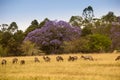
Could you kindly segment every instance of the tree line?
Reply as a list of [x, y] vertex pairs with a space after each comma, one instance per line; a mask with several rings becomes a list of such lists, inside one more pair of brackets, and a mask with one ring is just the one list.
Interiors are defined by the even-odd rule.
[[16, 22], [12, 22], [10, 25], [6, 24], [1, 24], [0, 27], [0, 56], [16, 56], [35, 55], [39, 55], [43, 53], [50, 54], [72, 53], [80, 53], [78, 52], [87, 53], [91, 53], [98, 52], [96, 53], [105, 52], [111, 52], [115, 50], [120, 50], [120, 16], [117, 16], [113, 13], [115, 12], [109, 12], [100, 18], [95, 18], [94, 15], [94, 11], [92, 7], [90, 6], [89, 6], [84, 9], [83, 10], [82, 16], [71, 16], [69, 22], [61, 21], [51, 21], [50, 19], [46, 18], [41, 22], [39, 23], [36, 19], [32, 21], [29, 27], [23, 32], [23, 31], [18, 29], [18, 26]]

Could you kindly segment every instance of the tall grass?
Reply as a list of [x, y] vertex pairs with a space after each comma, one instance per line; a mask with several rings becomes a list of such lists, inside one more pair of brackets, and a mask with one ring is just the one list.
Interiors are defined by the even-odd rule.
[[[51, 58], [51, 62], [45, 62], [42, 58], [42, 56], [36, 56], [40, 59], [40, 63], [36, 63], [34, 62], [34, 58], [35, 56], [20, 57], [16, 57], [20, 60], [18, 61], [22, 60], [23, 59], [27, 62], [23, 65], [19, 65], [21, 64], [19, 62], [16, 64], [12, 64], [12, 61], [13, 57], [3, 57], [7, 60], [7, 64], [5, 65], [1, 65], [0, 63], [0, 80], [120, 80], [120, 61], [115, 61], [115, 59], [119, 54], [108, 54], [102, 53], [104, 54], [83, 54], [85, 55], [90, 55], [94, 57], [95, 59], [95, 61], [87, 61], [80, 58], [80, 57], [82, 54], [71, 54], [61, 55], [64, 59], [64, 61], [62, 62], [57, 62], [55, 58], [56, 58], [57, 55], [50, 55], [49, 57]], [[70, 55], [75, 55], [79, 57], [79, 59], [76, 61], [72, 62], [68, 62], [67, 60], [69, 56]], [[0, 62], [2, 59], [4, 58], [0, 58]]]

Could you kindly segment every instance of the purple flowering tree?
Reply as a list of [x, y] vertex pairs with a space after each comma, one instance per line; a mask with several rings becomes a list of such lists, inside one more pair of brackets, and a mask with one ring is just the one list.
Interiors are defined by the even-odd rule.
[[44, 52], [49, 53], [47, 54], [54, 53], [52, 54], [60, 52], [61, 46], [62, 46], [64, 41], [70, 41], [80, 37], [81, 31], [82, 30], [78, 27], [72, 26], [68, 23], [64, 21], [50, 21], [46, 22], [44, 26], [42, 28], [38, 29], [35, 30], [31, 32], [26, 36], [25, 40], [29, 40], [35, 43], [39, 46], [40, 46], [40, 47]]
[[112, 46], [111, 46], [113, 50], [117, 49], [120, 50], [120, 25], [112, 25], [111, 30], [110, 29], [111, 35], [110, 35], [112, 42]]

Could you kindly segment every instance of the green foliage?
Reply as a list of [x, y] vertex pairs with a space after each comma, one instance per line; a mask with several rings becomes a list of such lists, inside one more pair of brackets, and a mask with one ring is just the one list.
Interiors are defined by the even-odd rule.
[[113, 12], [107, 12], [109, 13], [102, 17], [102, 20], [108, 22], [108, 23], [115, 22], [117, 21], [117, 17], [115, 16]]
[[0, 44], [2, 45], [3, 49], [6, 49], [8, 53], [7, 52], [6, 56], [16, 56], [21, 55], [21, 53], [20, 46], [24, 38], [24, 35], [22, 31], [18, 30], [16, 30], [18, 31], [13, 34], [12, 33], [7, 31], [8, 32], [1, 32], [0, 35], [1, 36], [0, 39]]
[[78, 51], [84, 53], [88, 53], [90, 49], [88, 42], [89, 44], [89, 40], [88, 37], [81, 37], [76, 44], [78, 46], [75, 48], [78, 48]]
[[89, 27], [84, 27], [82, 30], [82, 35], [80, 36], [86, 36], [92, 34], [92, 27], [87, 26]]
[[39, 51], [38, 47], [35, 47], [37, 46], [33, 43], [29, 41], [24, 41], [22, 45], [21, 46], [21, 50], [25, 53], [22, 55], [30, 55], [28, 56], [33, 55], [39, 54], [40, 50]]
[[69, 53], [73, 52], [72, 53], [84, 52], [82, 53], [87, 52], [87, 53], [90, 52], [106, 52], [110, 50], [111, 44], [111, 39], [110, 41], [109, 37], [99, 34], [93, 34], [91, 35], [87, 35], [89, 36], [82, 37], [79, 39], [69, 42], [65, 42], [64, 44], [65, 44], [64, 48], [64, 52]]
[[84, 18], [84, 20], [87, 20], [88, 22], [92, 22], [91, 21], [94, 16], [94, 11], [92, 7], [90, 6], [89, 6], [84, 9], [82, 14]]
[[26, 29], [25, 34], [26, 35], [30, 32], [36, 29], [37, 29], [39, 24], [37, 20], [33, 20], [31, 23], [31, 25]]
[[4, 47], [7, 47], [8, 41], [12, 36], [13, 35], [9, 32], [5, 32], [1, 34], [0, 44]]
[[87, 38], [83, 38], [83, 37], [79, 39], [73, 41], [67, 42], [64, 43], [64, 52], [67, 53], [75, 53], [84, 52], [82, 53], [86, 52], [89, 52], [89, 45], [88, 44], [89, 40]]
[[18, 26], [17, 26], [16, 22], [12, 22], [8, 28], [8, 31], [13, 32], [13, 33], [17, 31], [18, 30]]
[[93, 34], [100, 34], [105, 35], [109, 37], [111, 34], [110, 30], [111, 30], [112, 25], [110, 24], [103, 24], [99, 26], [98, 26], [92, 30]]
[[22, 51], [20, 50], [20, 46], [21, 46], [20, 42], [17, 42], [14, 37], [12, 37], [8, 40], [7, 49], [8, 47], [8, 52], [9, 52], [8, 56], [15, 56], [22, 55]]
[[7, 55], [12, 56], [14, 56], [12, 55], [17, 53], [17, 47], [16, 49], [17, 45], [16, 47], [17, 44], [14, 38], [12, 36], [8, 41], [7, 47], [8, 49], [9, 54]]
[[37, 20], [33, 20], [31, 23], [31, 25], [35, 25], [38, 26], [38, 24], [39, 24]]
[[79, 26], [79, 28], [82, 24], [83, 18], [80, 16], [72, 16], [70, 19], [69, 23], [73, 26]]
[[95, 34], [87, 36], [89, 37], [89, 42], [90, 52], [105, 52], [109, 50], [110, 49], [111, 41], [109, 37], [99, 34]]
[[43, 27], [46, 22], [51, 21], [47, 18], [46, 18], [39, 24], [39, 28]]
[[3, 24], [1, 25], [0, 26], [0, 31], [3, 32], [7, 31], [8, 27], [8, 24]]
[[13, 36], [17, 43], [21, 44], [24, 39], [25, 36], [23, 31], [22, 30], [18, 30], [16, 33], [15, 32]]
[[1, 57], [6, 56], [7, 56], [8, 50], [7, 48], [3, 48], [1, 44], [0, 46], [0, 56], [3, 56]]
[[98, 20], [94, 22], [94, 26], [97, 27], [99, 27], [101, 25], [99, 20]]

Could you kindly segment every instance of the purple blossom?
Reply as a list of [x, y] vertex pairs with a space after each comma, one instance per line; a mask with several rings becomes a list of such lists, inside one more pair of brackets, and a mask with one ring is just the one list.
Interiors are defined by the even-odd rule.
[[44, 42], [43, 40], [42, 45], [47, 46], [49, 46], [49, 43], [45, 41]]
[[[49, 46], [47, 47], [56, 46], [60, 46], [62, 45], [64, 41], [69, 41], [80, 37], [81, 31], [82, 30], [78, 27], [71, 26], [70, 24], [64, 21], [49, 21], [47, 22], [46, 22], [44, 26], [42, 28], [38, 29], [35, 30], [31, 32], [26, 36], [25, 40], [29, 40], [37, 44], [37, 45], [44, 46]], [[52, 50], [51, 52], [53, 52]]]
[[118, 25], [114, 25], [112, 26], [110, 32], [111, 30], [111, 35], [110, 35], [112, 42], [112, 48], [115, 49], [120, 49], [120, 26]]
[[60, 45], [62, 42], [59, 40], [57, 39], [53, 39], [55, 40], [51, 40], [50, 43], [52, 45]]

